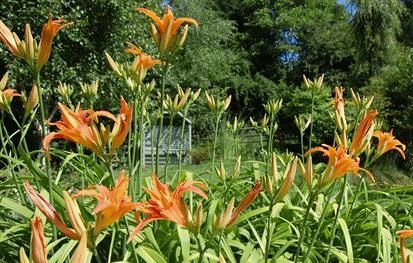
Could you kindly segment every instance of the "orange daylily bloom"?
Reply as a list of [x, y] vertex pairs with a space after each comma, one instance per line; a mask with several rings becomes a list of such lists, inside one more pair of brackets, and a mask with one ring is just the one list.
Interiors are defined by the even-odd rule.
[[407, 253], [406, 243], [406, 239], [413, 237], [413, 230], [401, 230], [396, 232], [399, 238], [400, 248], [402, 263], [406, 263], [410, 262], [409, 259], [409, 257]]
[[167, 5], [162, 18], [158, 17], [155, 12], [145, 8], [137, 8], [136, 11], [143, 13], [147, 16], [153, 20], [154, 24], [151, 24], [151, 33], [154, 40], [160, 51], [161, 55], [167, 54], [168, 53], [183, 45], [187, 34], [188, 25], [186, 25], [179, 36], [177, 35], [178, 31], [182, 24], [189, 23], [194, 25], [198, 28], [198, 21], [192, 18], [185, 17], [181, 18], [175, 18], [171, 9], [169, 5]]
[[[146, 202], [138, 202], [136, 208], [138, 212], [135, 216], [139, 222], [138, 224], [129, 237], [128, 241], [132, 240], [141, 230], [145, 225], [153, 221], [160, 220], [168, 220], [174, 222], [180, 226], [188, 228], [191, 228], [193, 223], [187, 207], [184, 201], [184, 193], [189, 192], [193, 192], [199, 195], [205, 199], [207, 199], [206, 194], [200, 189], [206, 189], [206, 186], [202, 183], [198, 181], [185, 181], [179, 184], [173, 192], [171, 190], [168, 184], [161, 183], [157, 176], [153, 173], [152, 177], [153, 185], [153, 189], [146, 189], [146, 192], [150, 195], [151, 199]], [[145, 214], [145, 220], [140, 219], [140, 213]]]
[[351, 145], [349, 149], [349, 152], [355, 156], [359, 155], [364, 151], [366, 147], [370, 142], [371, 137], [373, 133], [374, 128], [374, 124], [373, 122], [375, 118], [378, 113], [375, 109], [374, 111], [370, 111], [368, 112], [360, 123], [355, 133], [354, 134], [353, 139]]
[[[61, 217], [53, 206], [41, 195], [36, 192], [28, 181], [24, 182], [24, 186], [30, 199], [31, 199], [35, 206], [38, 207], [41, 212], [66, 236], [73, 240], [79, 240], [84, 233], [78, 232], [74, 228], [69, 228], [63, 221]], [[69, 220], [73, 222], [78, 220], [73, 220], [73, 218], [69, 216]], [[75, 204], [77, 208], [77, 203]]]
[[50, 56], [52, 44], [53, 40], [59, 31], [64, 28], [72, 24], [73, 23], [66, 23], [66, 21], [65, 20], [60, 18], [56, 20], [52, 20], [52, 17], [50, 16], [48, 21], [43, 27], [40, 41], [36, 67], [38, 72], [45, 65], [48, 60]]
[[240, 202], [237, 208], [233, 212], [234, 206], [234, 198], [231, 199], [229, 203], [225, 212], [221, 213], [219, 217], [217, 217], [215, 221], [214, 228], [217, 230], [222, 230], [228, 227], [230, 227], [236, 223], [236, 221], [240, 215], [257, 197], [261, 190], [261, 186], [260, 182], [256, 182], [254, 186], [250, 191]]
[[403, 144], [393, 136], [393, 131], [391, 130], [390, 132], [374, 131], [373, 136], [378, 138], [378, 142], [377, 151], [379, 156], [391, 150], [397, 150], [402, 156], [405, 160], [405, 155], [404, 151], [406, 150], [406, 146]]
[[359, 166], [360, 160], [357, 156], [354, 160], [352, 154], [347, 154], [346, 149], [342, 146], [338, 146], [337, 149], [329, 145], [323, 144], [322, 147], [316, 147], [311, 149], [307, 151], [306, 155], [316, 152], [322, 152], [324, 156], [328, 156], [329, 159], [325, 173], [320, 183], [321, 187], [340, 177], [347, 173], [351, 172], [356, 176], [360, 170], [364, 171], [374, 182], [374, 176], [368, 171], [364, 169]]
[[[109, 155], [114, 154], [115, 150], [119, 148], [123, 143], [131, 127], [132, 115], [132, 106], [128, 106], [122, 96], [120, 113], [116, 119], [110, 112], [104, 111], [82, 110], [78, 108], [74, 111], [72, 111], [66, 106], [60, 103], [59, 102], [58, 106], [62, 114], [61, 116], [62, 120], [50, 124], [55, 126], [60, 130], [57, 132], [51, 132], [43, 139], [43, 146], [47, 154], [48, 152], [50, 142], [55, 139], [65, 139], [80, 144], [89, 149], [101, 157], [104, 153], [105, 146], [109, 144], [110, 148]], [[101, 125], [99, 130], [97, 126], [98, 117], [106, 117], [114, 121], [115, 123], [112, 131], [102, 125]]]
[[95, 188], [97, 189], [88, 189], [79, 191], [76, 195], [73, 196], [75, 199], [80, 197], [89, 196], [96, 198], [99, 202], [93, 211], [97, 218], [94, 230], [95, 237], [103, 230], [112, 224], [127, 213], [134, 209], [136, 207], [136, 203], [131, 202], [131, 197], [127, 195], [129, 180], [128, 176], [126, 176], [123, 170], [117, 179], [116, 183], [112, 190], [110, 190], [106, 187], [102, 185], [96, 185]]

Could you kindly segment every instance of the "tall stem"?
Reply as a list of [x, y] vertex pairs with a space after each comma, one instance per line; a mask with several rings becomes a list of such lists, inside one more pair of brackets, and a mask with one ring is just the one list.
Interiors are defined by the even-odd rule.
[[314, 95], [314, 91], [311, 91], [311, 120], [310, 127], [309, 144], [309, 148], [307, 149], [311, 149], [312, 143], [313, 131], [314, 115], [314, 99], [315, 101]]
[[301, 150], [301, 154], [302, 160], [304, 163], [304, 140], [303, 142], [304, 133], [302, 132], [300, 132], [300, 138]]
[[329, 260], [331, 253], [331, 249], [335, 238], [335, 234], [336, 232], [338, 219], [340, 216], [340, 210], [342, 205], [343, 199], [344, 194], [346, 189], [347, 183], [347, 175], [345, 175], [342, 187], [339, 198], [337, 211], [335, 216], [332, 233], [330, 242], [326, 259], [326, 262], [329, 262]]
[[272, 233], [271, 228], [271, 216], [273, 208], [273, 207], [275, 204], [273, 200], [275, 199], [273, 197], [270, 203], [268, 216], [267, 221], [267, 232], [266, 241], [265, 254], [264, 259], [265, 257], [265, 263], [267, 263], [268, 262], [270, 246], [271, 246]]
[[200, 239], [199, 239], [197, 234], [194, 234], [195, 238], [197, 243], [198, 249], [199, 254], [198, 263], [202, 263], [203, 261], [203, 256], [206, 251], [206, 246], [203, 250], [202, 245]]
[[[45, 119], [45, 110], [44, 106], [43, 95], [40, 80], [40, 75], [41, 74], [37, 73], [37, 85], [36, 85], [39, 98], [39, 103], [41, 118], [40, 122], [41, 126], [41, 132], [42, 142], [46, 134]], [[50, 202], [52, 206], [54, 205], [53, 190], [53, 185], [50, 168], [50, 163], [49, 159], [44, 156], [42, 156], [40, 161], [42, 164], [44, 159], [45, 161], [45, 165], [46, 173], [48, 180], [48, 190], [49, 194]], [[55, 226], [54, 225], [52, 226], [53, 230], [53, 235], [54, 239], [57, 239], [57, 231]]]
[[168, 70], [168, 65], [169, 67], [168, 61], [166, 61], [163, 68], [162, 72], [161, 87], [161, 97], [159, 102], [160, 112], [160, 117], [158, 131], [157, 135], [156, 150], [156, 162], [155, 173], [158, 174], [159, 170], [159, 150], [161, 141], [161, 137], [163, 125], [163, 117], [164, 105], [163, 105], [165, 89], [165, 83], [166, 77]]
[[179, 148], [178, 152], [179, 156], [178, 169], [178, 173], [181, 173], [182, 165], [182, 153], [183, 139], [185, 132], [185, 126], [189, 103], [188, 102], [188, 106], [185, 107], [182, 124], [181, 127], [181, 131], [179, 141]]
[[357, 189], [355, 193], [352, 201], [350, 207], [349, 211], [346, 218], [346, 221], [348, 221], [350, 217], [356, 201], [358, 197], [358, 195], [361, 189], [362, 185], [362, 180], [364, 180], [362, 177], [358, 183]]
[[217, 142], [218, 132], [219, 124], [221, 116], [221, 115], [219, 112], [216, 117], [216, 120], [214, 134], [213, 152], [212, 159], [211, 169], [210, 178], [210, 182], [212, 179], [212, 175], [215, 165], [216, 146]]
[[172, 136], [173, 128], [173, 124], [174, 114], [171, 114], [170, 119], [168, 130], [168, 139], [167, 146], [166, 159], [164, 167], [164, 182], [165, 184], [168, 180], [167, 176], [167, 168], [170, 161], [170, 148]]
[[144, 112], [145, 102], [142, 98], [141, 103], [141, 112], [139, 118], [139, 127], [140, 147], [140, 154], [138, 174], [137, 181], [137, 195], [140, 196], [141, 189], [141, 182], [143, 174], [143, 169], [145, 158], [144, 148], [145, 140], [145, 133], [144, 116]]
[[301, 245], [303, 241], [306, 234], [306, 224], [309, 214], [312, 204], [314, 200], [318, 193], [319, 192], [313, 192], [315, 193], [310, 192], [310, 196], [308, 204], [306, 210], [303, 222], [301, 225], [302, 233], [300, 233], [300, 237], [298, 243], [296, 251], [294, 258], [294, 263], [297, 263], [298, 261]]

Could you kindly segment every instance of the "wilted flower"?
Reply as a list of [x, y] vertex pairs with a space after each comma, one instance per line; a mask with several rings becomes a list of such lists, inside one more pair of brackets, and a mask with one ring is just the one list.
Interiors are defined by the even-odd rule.
[[[74, 211], [68, 213], [68, 218], [70, 222], [74, 228], [69, 228], [63, 221], [61, 217], [53, 206], [41, 195], [36, 192], [27, 180], [24, 184], [24, 186], [30, 199], [31, 199], [34, 204], [46, 217], [53, 224], [66, 236], [71, 239], [75, 240], [79, 240], [85, 232], [85, 227], [79, 211], [80, 211], [76, 202], [67, 202], [70, 200], [66, 198], [65, 199], [66, 208], [70, 211]], [[67, 193], [65, 195], [69, 196]]]
[[129, 178], [125, 175], [123, 170], [117, 179], [116, 183], [112, 190], [110, 190], [106, 187], [102, 185], [96, 185], [95, 188], [97, 189], [87, 189], [79, 191], [76, 195], [73, 196], [75, 199], [80, 197], [89, 196], [96, 198], [99, 202], [96, 206], [92, 213], [96, 215], [96, 222], [94, 228], [94, 235], [96, 236], [103, 230], [115, 222], [120, 218], [135, 208], [136, 203], [131, 202], [131, 197], [127, 195], [128, 190]]
[[349, 151], [353, 156], [357, 156], [361, 154], [366, 148], [370, 143], [371, 138], [373, 134], [374, 128], [374, 120], [376, 116], [379, 113], [376, 111], [369, 111], [360, 123], [356, 131], [353, 136], [352, 142], [350, 146]]
[[[193, 192], [199, 195], [205, 199], [207, 199], [206, 194], [200, 189], [206, 189], [206, 187], [203, 183], [196, 181], [185, 181], [179, 184], [173, 192], [172, 192], [167, 184], [162, 184], [155, 174], [152, 175], [153, 189], [146, 189], [146, 191], [150, 196], [150, 200], [146, 202], [141, 202], [136, 205], [137, 214], [135, 216], [139, 223], [131, 234], [128, 241], [132, 240], [134, 236], [138, 234], [145, 225], [153, 221], [160, 220], [168, 220], [174, 222], [180, 226], [188, 228], [192, 231], [193, 225], [192, 218], [184, 201], [184, 193], [189, 192]], [[145, 219], [141, 220], [140, 215], [141, 213], [145, 214]]]
[[242, 212], [256, 199], [258, 195], [261, 190], [261, 185], [258, 181], [251, 190], [240, 202], [238, 206], [234, 212], [234, 204], [235, 200], [233, 197], [230, 201], [225, 212], [221, 213], [216, 219], [214, 225], [214, 230], [219, 231], [224, 229], [230, 227], [236, 223], [236, 221]]
[[378, 139], [377, 152], [378, 157], [391, 150], [397, 150], [402, 156], [405, 160], [405, 155], [404, 151], [406, 150], [406, 146], [403, 144], [393, 136], [393, 132], [392, 130], [389, 132], [375, 131], [372, 135]]
[[160, 52], [161, 56], [168, 55], [166, 54], [172, 53], [182, 46], [186, 38], [188, 29], [188, 25], [186, 25], [179, 35], [178, 32], [179, 29], [183, 23], [190, 23], [198, 27], [198, 22], [194, 19], [185, 17], [183, 18], [175, 18], [169, 5], [167, 5], [164, 14], [162, 18], [158, 17], [155, 12], [145, 8], [137, 8], [136, 11], [143, 13], [147, 16], [153, 20], [154, 24], [151, 24], [151, 33], [152, 37]]
[[406, 240], [411, 237], [413, 237], [413, 230], [401, 230], [396, 232], [397, 236], [398, 235], [399, 240], [400, 248], [402, 263], [406, 263], [410, 262], [411, 257], [408, 254], [408, 252], [406, 246]]

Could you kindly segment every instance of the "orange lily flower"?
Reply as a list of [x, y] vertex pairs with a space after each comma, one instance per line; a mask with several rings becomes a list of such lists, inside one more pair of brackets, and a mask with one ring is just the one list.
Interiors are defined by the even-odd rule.
[[73, 23], [68, 23], [63, 19], [52, 20], [52, 17], [50, 16], [48, 21], [43, 27], [40, 41], [36, 67], [37, 71], [41, 71], [40, 70], [48, 60], [50, 56], [52, 44], [53, 40], [59, 31], [64, 28], [72, 24]]
[[186, 24], [179, 37], [177, 34], [179, 29], [183, 23], [189, 23], [194, 25], [198, 28], [198, 21], [192, 18], [185, 17], [181, 18], [175, 18], [171, 9], [169, 5], [167, 5], [162, 18], [158, 17], [155, 12], [145, 8], [138, 8], [135, 10], [144, 14], [153, 20], [154, 24], [151, 24], [151, 35], [159, 49], [161, 54], [161, 56], [168, 53], [173, 51], [177, 48], [182, 46], [187, 34], [188, 26]]
[[402, 263], [406, 263], [410, 262], [409, 259], [410, 258], [408, 254], [407, 253], [406, 243], [406, 239], [413, 237], [413, 230], [401, 230], [396, 232], [397, 236], [398, 234], [399, 239], [401, 255]]
[[340, 177], [347, 173], [351, 172], [356, 176], [360, 170], [364, 171], [374, 182], [374, 176], [368, 171], [364, 169], [359, 166], [360, 161], [358, 157], [354, 159], [353, 158], [352, 154], [347, 154], [346, 149], [342, 146], [338, 146], [337, 149], [329, 145], [323, 144], [322, 147], [316, 147], [309, 150], [306, 155], [316, 152], [322, 152], [324, 156], [328, 156], [329, 159], [325, 173], [320, 183], [320, 186], [323, 186]]
[[403, 144], [393, 136], [393, 131], [391, 130], [390, 132], [374, 131], [373, 136], [378, 138], [378, 142], [377, 151], [379, 156], [391, 150], [396, 150], [402, 155], [403, 159], [405, 159], [405, 155], [404, 151], [406, 150], [406, 146]]
[[[73, 228], [69, 228], [64, 222], [54, 207], [41, 195], [36, 192], [30, 184], [26, 181], [24, 182], [24, 186], [30, 199], [31, 199], [35, 206], [39, 208], [39, 209], [64, 235], [73, 240], [79, 240], [83, 234], [83, 232], [77, 231]], [[76, 222], [82, 221], [77, 218], [73, 218], [70, 213], [68, 217], [72, 224], [72, 225], [76, 225]], [[68, 209], [73, 210], [79, 210], [76, 202], [72, 202], [75, 208], [68, 207]], [[77, 214], [73, 216], [81, 216]], [[85, 228], [83, 225], [83, 231]]]
[[355, 156], [357, 156], [361, 154], [365, 149], [370, 142], [371, 137], [373, 133], [374, 128], [374, 124], [373, 122], [375, 118], [378, 113], [375, 109], [374, 111], [370, 111], [368, 112], [360, 123], [355, 133], [354, 134], [352, 142], [350, 147], [349, 152]]
[[221, 213], [219, 217], [215, 220], [215, 222], [214, 226], [215, 230], [222, 230], [228, 227], [230, 227], [236, 223], [236, 221], [240, 215], [257, 197], [261, 190], [261, 186], [260, 182], [256, 182], [254, 186], [250, 191], [240, 202], [237, 208], [233, 212], [234, 206], [234, 198], [231, 199], [229, 203], [225, 212]]
[[136, 207], [136, 203], [130, 202], [131, 198], [127, 194], [128, 189], [129, 179], [125, 174], [123, 170], [117, 179], [115, 186], [110, 190], [106, 187], [102, 185], [95, 185], [96, 190], [94, 189], [88, 189], [79, 191], [76, 195], [73, 196], [75, 199], [80, 197], [89, 196], [96, 198], [99, 202], [96, 206], [93, 212], [97, 216], [96, 223], [94, 229], [94, 235], [96, 236], [103, 230], [112, 224], [127, 213], [134, 209]]
[[[150, 195], [151, 199], [146, 202], [142, 202], [138, 203], [136, 208], [138, 212], [135, 216], [139, 223], [129, 237], [128, 242], [132, 240], [134, 236], [138, 234], [145, 225], [153, 221], [160, 220], [168, 220], [174, 222], [180, 226], [188, 228], [192, 227], [191, 217], [183, 197], [185, 192], [193, 192], [199, 195], [205, 199], [207, 199], [206, 194], [200, 189], [206, 189], [206, 186], [202, 183], [198, 181], [185, 181], [179, 184], [173, 192], [171, 190], [168, 185], [161, 183], [157, 176], [153, 173], [152, 177], [153, 185], [153, 189], [146, 189], [146, 192]], [[145, 213], [145, 220], [140, 219], [140, 213]]]
[[[128, 106], [122, 96], [120, 113], [116, 119], [110, 112], [104, 111], [97, 111], [76, 109], [76, 111], [72, 111], [67, 107], [59, 102], [58, 106], [62, 114], [60, 121], [50, 124], [55, 126], [60, 130], [57, 132], [51, 132], [43, 139], [43, 146], [47, 154], [48, 154], [50, 142], [55, 139], [65, 139], [80, 144], [89, 149], [99, 156], [103, 156], [106, 144], [110, 144], [110, 148], [109, 155], [111, 156], [123, 143], [130, 129], [132, 118], [132, 106]], [[116, 122], [111, 133], [108, 128], [101, 125], [100, 129], [97, 128], [97, 118], [102, 116], [108, 118]]]
[[13, 97], [20, 96], [22, 95], [18, 93], [17, 93], [15, 89], [4, 89], [0, 94], [0, 110], [5, 110], [9, 109], [9, 107], [12, 101]]

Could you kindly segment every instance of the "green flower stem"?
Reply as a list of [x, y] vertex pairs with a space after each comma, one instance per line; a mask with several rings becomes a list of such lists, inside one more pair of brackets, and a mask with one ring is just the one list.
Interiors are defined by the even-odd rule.
[[274, 205], [275, 205], [274, 198], [271, 198], [271, 201], [269, 207], [267, 222], [267, 232], [266, 241], [265, 254], [264, 259], [265, 257], [265, 263], [267, 263], [269, 258], [269, 252], [271, 244], [272, 237], [271, 224], [271, 220], [272, 220], [271, 216]]
[[[45, 116], [45, 108], [43, 98], [43, 94], [40, 81], [40, 75], [41, 74], [37, 73], [37, 85], [36, 85], [39, 98], [39, 103], [41, 118], [40, 122], [41, 126], [41, 132], [42, 142], [46, 135]], [[50, 202], [52, 206], [54, 205], [53, 190], [53, 183], [52, 179], [51, 172], [50, 160], [44, 156], [43, 156], [40, 161], [42, 164], [44, 159], [45, 165], [46, 173], [48, 180], [48, 190], [49, 194]], [[57, 230], [55, 226], [54, 225], [52, 226], [53, 230], [53, 235], [55, 241], [57, 238]]]
[[131, 138], [132, 136], [132, 149], [131, 166], [132, 170], [129, 171], [132, 180], [131, 185], [131, 189], [132, 199], [135, 200], [136, 187], [138, 179], [140, 178], [136, 178], [135, 174], [132, 174], [133, 170], [134, 172], [135, 170], [137, 159], [138, 137], [138, 96], [137, 92], [135, 92], [133, 101], [133, 132]]
[[[22, 191], [20, 185], [18, 182], [17, 177], [13, 169], [10, 169], [10, 171], [13, 177], [13, 180], [18, 191], [19, 196], [21, 201], [25, 204], [26, 203], [26, 199], [25, 199]], [[6, 129], [4, 125], [4, 117], [2, 112], [1, 117], [0, 138], [3, 150], [4, 150], [6, 156], [7, 155], [8, 155], [5, 142], [3, 140], [4, 137], [3, 132], [3, 128], [6, 132]], [[12, 164], [9, 158], [7, 158], [8, 166], [9, 168], [10, 166], [11, 168]]]
[[218, 113], [216, 117], [216, 122], [214, 128], [214, 138], [213, 149], [212, 162], [211, 166], [210, 181], [212, 181], [212, 174], [214, 170], [215, 164], [216, 149], [218, 133], [219, 125], [221, 117], [221, 113]]
[[309, 144], [309, 149], [311, 149], [312, 143], [313, 131], [314, 115], [314, 102], [315, 100], [314, 91], [311, 91], [311, 120], [310, 127]]
[[312, 240], [302, 261], [304, 263], [308, 257], [311, 252], [313, 245], [314, 247], [315, 242], [317, 239], [318, 235], [320, 232], [323, 222], [324, 219], [329, 205], [331, 201], [332, 197], [331, 193], [334, 188], [335, 184], [336, 184], [337, 180], [335, 180], [332, 185], [328, 192], [328, 199], [320, 217], [318, 225], [316, 232], [313, 236]]
[[173, 124], [174, 114], [171, 114], [170, 116], [170, 120], [168, 130], [168, 139], [167, 146], [166, 159], [164, 167], [164, 182], [168, 182], [168, 178], [167, 171], [168, 165], [170, 161], [170, 148], [172, 137], [173, 128]]
[[304, 140], [303, 142], [304, 133], [302, 132], [300, 132], [300, 136], [301, 152], [302, 160], [304, 163]]
[[346, 221], [348, 221], [350, 217], [356, 201], [357, 199], [362, 186], [362, 182], [364, 179], [365, 178], [361, 178], [358, 183], [357, 189], [353, 197], [348, 214], [347, 213]]
[[300, 251], [302, 243], [306, 234], [306, 222], [307, 222], [310, 210], [315, 198], [318, 194], [317, 190], [316, 192], [310, 192], [310, 197], [307, 206], [303, 222], [301, 225], [302, 233], [300, 233], [300, 237], [298, 243], [296, 252], [294, 258], [294, 263], [297, 263], [298, 261]]
[[188, 103], [184, 110], [183, 121], [182, 121], [180, 137], [179, 142], [179, 149], [178, 151], [179, 155], [178, 168], [178, 173], [181, 173], [182, 165], [182, 153], [183, 139], [185, 132], [185, 127], [186, 119], [190, 103]]
[[144, 148], [145, 141], [145, 137], [144, 132], [145, 132], [144, 115], [144, 109], [146, 105], [145, 104], [144, 100], [142, 98], [141, 103], [141, 113], [139, 117], [139, 128], [140, 146], [139, 151], [140, 149], [139, 160], [139, 166], [137, 180], [137, 195], [140, 196], [141, 190], [141, 182], [143, 174], [143, 169], [145, 157]]
[[156, 146], [156, 161], [155, 174], [159, 175], [158, 174], [159, 170], [159, 153], [161, 141], [161, 137], [163, 125], [163, 115], [164, 107], [163, 103], [165, 94], [165, 84], [166, 76], [168, 72], [169, 64], [167, 60], [166, 59], [164, 66], [163, 65], [161, 84], [161, 97], [159, 102], [160, 112], [161, 113], [159, 123]]
[[347, 182], [347, 174], [346, 176], [345, 174], [344, 179], [338, 202], [338, 206], [334, 221], [333, 226], [330, 243], [329, 245], [328, 252], [326, 258], [326, 262], [329, 262], [330, 257], [331, 253], [331, 249], [334, 241], [336, 232], [338, 219], [340, 216], [340, 211], [343, 201], [343, 197], [346, 190]]
[[207, 249], [207, 246], [204, 247], [206, 248], [202, 248], [202, 245], [200, 239], [199, 239], [197, 234], [194, 234], [195, 238], [197, 243], [198, 249], [199, 254], [198, 263], [202, 263], [203, 261], [203, 257]]

